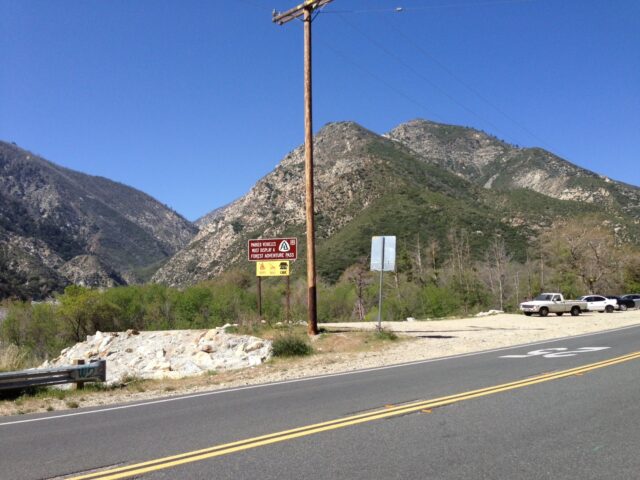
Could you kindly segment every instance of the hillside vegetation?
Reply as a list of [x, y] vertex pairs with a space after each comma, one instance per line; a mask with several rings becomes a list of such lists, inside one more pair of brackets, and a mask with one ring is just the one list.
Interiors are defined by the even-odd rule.
[[[640, 291], [640, 250], [617, 242], [614, 230], [585, 218], [580, 218], [563, 224], [557, 224], [540, 238], [537, 246], [524, 252], [524, 262], [514, 259], [507, 251], [505, 241], [500, 237], [493, 237], [483, 258], [474, 258], [470, 235], [464, 230], [450, 230], [447, 234], [447, 245], [425, 240], [418, 235], [399, 249], [396, 272], [385, 274], [383, 320], [402, 320], [409, 317], [421, 319], [473, 314], [488, 309], [515, 311], [519, 302], [544, 290], [562, 291], [569, 298], [592, 292], [613, 293]], [[259, 331], [263, 323], [297, 322], [306, 320], [306, 281], [303, 269], [296, 263], [293, 268], [290, 296], [290, 312], [287, 307], [284, 278], [265, 279], [262, 288], [262, 317], [258, 315], [254, 272], [249, 268], [227, 271], [215, 279], [181, 289], [158, 285], [125, 286], [102, 290], [70, 286], [52, 303], [9, 302], [7, 315], [0, 328], [0, 344], [13, 349], [13, 359], [19, 358], [22, 365], [32, 365], [46, 358], [56, 356], [61, 349], [99, 331], [148, 330], [214, 328], [230, 323]], [[367, 256], [363, 256], [333, 281], [320, 281], [318, 293], [318, 317], [321, 322], [375, 320], [377, 316], [378, 273], [368, 271]]]
[[79, 173], [59, 166], [12, 144], [0, 142], [0, 277], [0, 298], [21, 298], [42, 299], [70, 284], [105, 287], [145, 281], [165, 261], [178, 250], [186, 245], [196, 231], [196, 227], [176, 213], [147, 195], [130, 187], [102, 178]]
[[[464, 232], [472, 260], [483, 260], [489, 253], [496, 238], [501, 239], [510, 258], [520, 263], [526, 262], [542, 235], [558, 223], [585, 217], [615, 230], [617, 242], [638, 245], [640, 240], [640, 190], [587, 171], [539, 148], [518, 148], [475, 129], [415, 120], [399, 126], [382, 137], [352, 122], [327, 124], [315, 137], [316, 231], [318, 250], [318, 272], [325, 281], [334, 282], [350, 267], [369, 254], [371, 235], [397, 235], [400, 256], [408, 256], [418, 238], [422, 244], [438, 243], [442, 256], [451, 253], [450, 231]], [[215, 277], [230, 269], [246, 267], [246, 247], [248, 239], [261, 237], [304, 236], [304, 148], [299, 147], [287, 155], [273, 171], [258, 181], [246, 195], [200, 219], [201, 230], [188, 246], [180, 251], [153, 276], [153, 281], [175, 286], [184, 286]], [[305, 268], [303, 259], [297, 268]]]

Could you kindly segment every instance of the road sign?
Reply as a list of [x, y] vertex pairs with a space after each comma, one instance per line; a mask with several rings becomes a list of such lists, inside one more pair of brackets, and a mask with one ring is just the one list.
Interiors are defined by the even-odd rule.
[[372, 236], [371, 253], [371, 271], [395, 271], [396, 244], [396, 236]]
[[382, 304], [383, 276], [384, 271], [395, 271], [396, 241], [396, 236], [372, 236], [371, 259], [371, 271], [380, 271], [379, 296], [377, 329], [381, 332]]
[[256, 264], [256, 275], [260, 277], [265, 276], [287, 276], [290, 274], [289, 265], [289, 261], [257, 261]]
[[254, 261], [291, 260], [292, 261], [297, 259], [297, 238], [277, 238], [275, 239], [256, 239], [248, 241], [248, 261]]

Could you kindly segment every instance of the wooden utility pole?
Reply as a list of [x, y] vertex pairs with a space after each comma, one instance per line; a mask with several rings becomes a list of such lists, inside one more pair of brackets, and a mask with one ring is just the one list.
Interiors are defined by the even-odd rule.
[[292, 20], [303, 17], [304, 29], [304, 66], [305, 142], [305, 174], [306, 196], [306, 226], [307, 248], [308, 322], [308, 335], [318, 335], [317, 318], [317, 303], [316, 280], [315, 251], [314, 191], [313, 174], [313, 141], [312, 118], [312, 84], [311, 25], [314, 11], [333, 1], [331, 0], [305, 0], [303, 3], [283, 13], [273, 11], [273, 22], [282, 25]]

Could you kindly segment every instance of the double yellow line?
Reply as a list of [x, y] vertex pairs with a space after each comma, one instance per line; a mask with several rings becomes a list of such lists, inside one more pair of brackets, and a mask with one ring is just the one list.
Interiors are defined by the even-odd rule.
[[67, 480], [86, 480], [90, 479], [111, 480], [126, 478], [190, 463], [298, 438], [337, 429], [406, 414], [418, 412], [477, 398], [584, 373], [640, 358], [640, 351], [626, 355], [562, 371], [553, 372], [521, 380], [444, 397], [428, 400], [424, 400], [396, 406], [391, 406], [365, 413], [269, 434], [172, 456], [131, 465], [73, 477]]

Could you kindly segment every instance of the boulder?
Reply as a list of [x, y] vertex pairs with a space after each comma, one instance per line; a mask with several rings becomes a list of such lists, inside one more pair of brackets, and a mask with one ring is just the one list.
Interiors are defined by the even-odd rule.
[[258, 366], [272, 356], [272, 346], [270, 341], [251, 336], [225, 333], [224, 327], [210, 330], [182, 330], [155, 332], [141, 332], [134, 330], [129, 330], [123, 333], [113, 332], [98, 332], [72, 347], [63, 350], [59, 357], [48, 362], [47, 367], [71, 365], [75, 359], [94, 361], [100, 358], [107, 358], [107, 385], [123, 383], [126, 379], [137, 378], [177, 378], [194, 375], [198, 375], [211, 370], [220, 371]]

